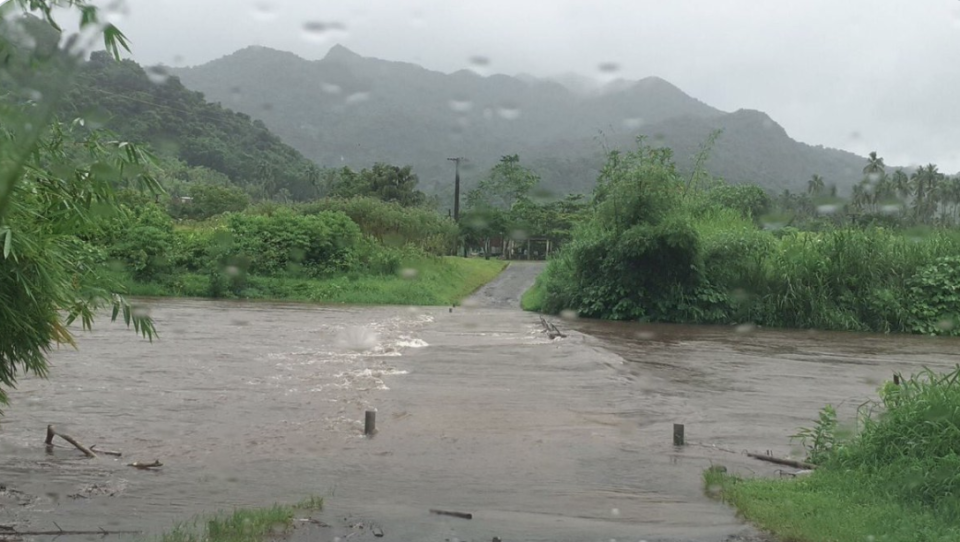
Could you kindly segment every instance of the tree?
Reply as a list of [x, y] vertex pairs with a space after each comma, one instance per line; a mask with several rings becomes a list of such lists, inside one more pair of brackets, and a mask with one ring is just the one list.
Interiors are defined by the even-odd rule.
[[[31, 372], [43, 376], [48, 373], [46, 354], [54, 344], [75, 344], [68, 326], [79, 318], [84, 328], [91, 328], [96, 313], [104, 307], [112, 307], [112, 320], [120, 317], [149, 339], [155, 334], [151, 318], [138, 313], [118, 293], [120, 287], [102, 272], [97, 252], [75, 235], [92, 225], [94, 215], [106, 212], [122, 213], [113, 185], [131, 180], [148, 190], [160, 190], [156, 180], [143, 172], [150, 157], [137, 146], [94, 131], [79, 134], [79, 122], [67, 126], [51, 119], [63, 84], [78, 60], [76, 54], [21, 46], [14, 40], [23, 34], [23, 19], [11, 20], [14, 11], [40, 13], [44, 25], [60, 30], [53, 16], [53, 2], [42, 0], [18, 0], [0, 6], [0, 56], [7, 60], [1, 68], [6, 84], [0, 98], [0, 289], [0, 386], [13, 388], [20, 373]], [[80, 29], [100, 31], [108, 50], [118, 59], [120, 48], [127, 48], [124, 36], [114, 26], [101, 24], [97, 9], [83, 0], [65, 0], [56, 5], [80, 11]], [[0, 404], [5, 404], [9, 398], [0, 387]], [[21, 25], [19, 31], [9, 32], [10, 25]], [[37, 95], [37, 82], [47, 92]]]
[[396, 202], [409, 207], [422, 205], [426, 200], [426, 195], [416, 188], [420, 179], [412, 172], [411, 166], [400, 167], [383, 163], [377, 163], [370, 169], [364, 169], [357, 173], [348, 167], [328, 173], [326, 181], [328, 196], [347, 198], [358, 197], [371, 197], [388, 202]]
[[480, 182], [477, 188], [467, 194], [466, 205], [467, 209], [474, 209], [488, 207], [505, 210], [509, 209], [520, 200], [528, 198], [530, 193], [539, 183], [540, 179], [538, 175], [531, 170], [521, 165], [519, 156], [515, 154], [502, 157], [499, 163], [491, 169], [487, 177]]
[[825, 183], [823, 177], [819, 175], [814, 174], [808, 182], [808, 193], [812, 196], [817, 196], [821, 194], [825, 187]]

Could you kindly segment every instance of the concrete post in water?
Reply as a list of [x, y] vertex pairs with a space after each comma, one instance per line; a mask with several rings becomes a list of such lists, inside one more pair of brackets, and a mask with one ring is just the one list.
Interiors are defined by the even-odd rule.
[[899, 386], [900, 384], [900, 375], [895, 373], [893, 379], [893, 384]]
[[364, 432], [365, 436], [372, 436], [376, 431], [376, 424], [375, 420], [376, 416], [376, 411], [370, 410], [365, 412], [365, 427]]
[[674, 446], [684, 446], [684, 424], [673, 424], [673, 442]]

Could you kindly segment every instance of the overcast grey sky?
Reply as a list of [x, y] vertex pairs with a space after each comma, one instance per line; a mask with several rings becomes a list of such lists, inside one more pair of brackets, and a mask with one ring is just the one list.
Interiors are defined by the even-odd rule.
[[[960, 172], [960, 0], [804, 0], [791, 2], [759, 0], [351, 0], [126, 0], [127, 13], [116, 21], [132, 41], [135, 60], [148, 64], [189, 65], [204, 63], [251, 44], [291, 51], [307, 59], [320, 59], [338, 41], [361, 55], [417, 63], [444, 73], [471, 66], [470, 57], [487, 57], [489, 72], [547, 75], [569, 72], [601, 77], [598, 64], [615, 62], [620, 68], [616, 76], [635, 79], [650, 75], [663, 77], [698, 99], [724, 110], [750, 108], [766, 111], [797, 140], [862, 153], [877, 150], [889, 164], [938, 163], [945, 172]], [[304, 32], [307, 23], [341, 24], [345, 30]]]

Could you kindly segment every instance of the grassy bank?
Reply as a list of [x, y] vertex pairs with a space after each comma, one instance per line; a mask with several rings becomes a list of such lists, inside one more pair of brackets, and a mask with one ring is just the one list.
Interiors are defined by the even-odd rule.
[[[382, 275], [358, 274], [346, 274], [329, 278], [306, 279], [302, 278], [266, 277], [249, 275], [233, 284], [227, 284], [220, 296], [231, 298], [285, 300], [343, 304], [416, 305], [454, 305], [497, 276], [506, 265], [503, 261], [449, 257], [424, 257], [404, 261], [399, 273]], [[163, 297], [211, 297], [211, 282], [219, 279], [211, 274], [186, 273], [151, 281], [137, 281], [127, 276], [126, 284], [129, 295]]]
[[323, 508], [323, 498], [312, 497], [292, 506], [278, 505], [260, 509], [239, 509], [229, 513], [221, 513], [180, 524], [159, 537], [159, 542], [260, 542], [277, 538], [293, 527], [293, 520], [296, 513], [317, 511]]
[[544, 286], [539, 276], [533, 286], [523, 293], [521, 300], [521, 308], [526, 311], [540, 312], [543, 305], [545, 293]]
[[946, 375], [924, 373], [905, 380], [898, 386], [889, 383], [880, 390], [880, 400], [868, 407], [876, 415], [862, 417], [860, 431], [849, 437], [840, 437], [831, 409], [826, 409], [814, 429], [800, 432], [807, 436], [808, 459], [816, 462], [820, 467], [811, 474], [797, 479], [747, 479], [713, 471], [704, 474], [707, 493], [735, 506], [743, 517], [786, 541], [809, 542], [881, 541], [892, 542], [960, 541], [960, 381], [959, 369]]

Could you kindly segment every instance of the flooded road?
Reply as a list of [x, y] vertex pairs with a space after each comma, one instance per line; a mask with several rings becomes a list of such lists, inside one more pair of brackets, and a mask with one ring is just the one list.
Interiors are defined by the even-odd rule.
[[[357, 519], [381, 524], [388, 540], [636, 540], [716, 541], [751, 533], [727, 508], [703, 497], [699, 473], [713, 462], [744, 472], [773, 473], [778, 467], [747, 459], [740, 450], [792, 453], [787, 436], [812, 420], [826, 403], [841, 404], [839, 414], [847, 420], [891, 372], [950, 367], [958, 361], [956, 340], [793, 331], [556, 321], [569, 337], [551, 342], [541, 331], [537, 316], [508, 307], [537, 269], [517, 266], [462, 308], [337, 308], [297, 305], [179, 300], [151, 301], [152, 312], [163, 335], [151, 345], [120, 326], [103, 323], [80, 337], [80, 351], [55, 351], [50, 380], [24, 379], [0, 427], [0, 483], [34, 498], [24, 507], [7, 494], [0, 510], [0, 523], [36, 528], [164, 529], [199, 512], [298, 500], [310, 494], [327, 497], [327, 522]], [[49, 422], [88, 445], [124, 451], [124, 458], [87, 460], [69, 448], [46, 456], [41, 442]], [[376, 408], [379, 433], [372, 440], [362, 437], [363, 412]], [[685, 423], [688, 446], [677, 450], [671, 444], [672, 423]], [[123, 464], [157, 459], [166, 464], [160, 472], [136, 471]], [[430, 508], [472, 512], [473, 521], [429, 515]]]

